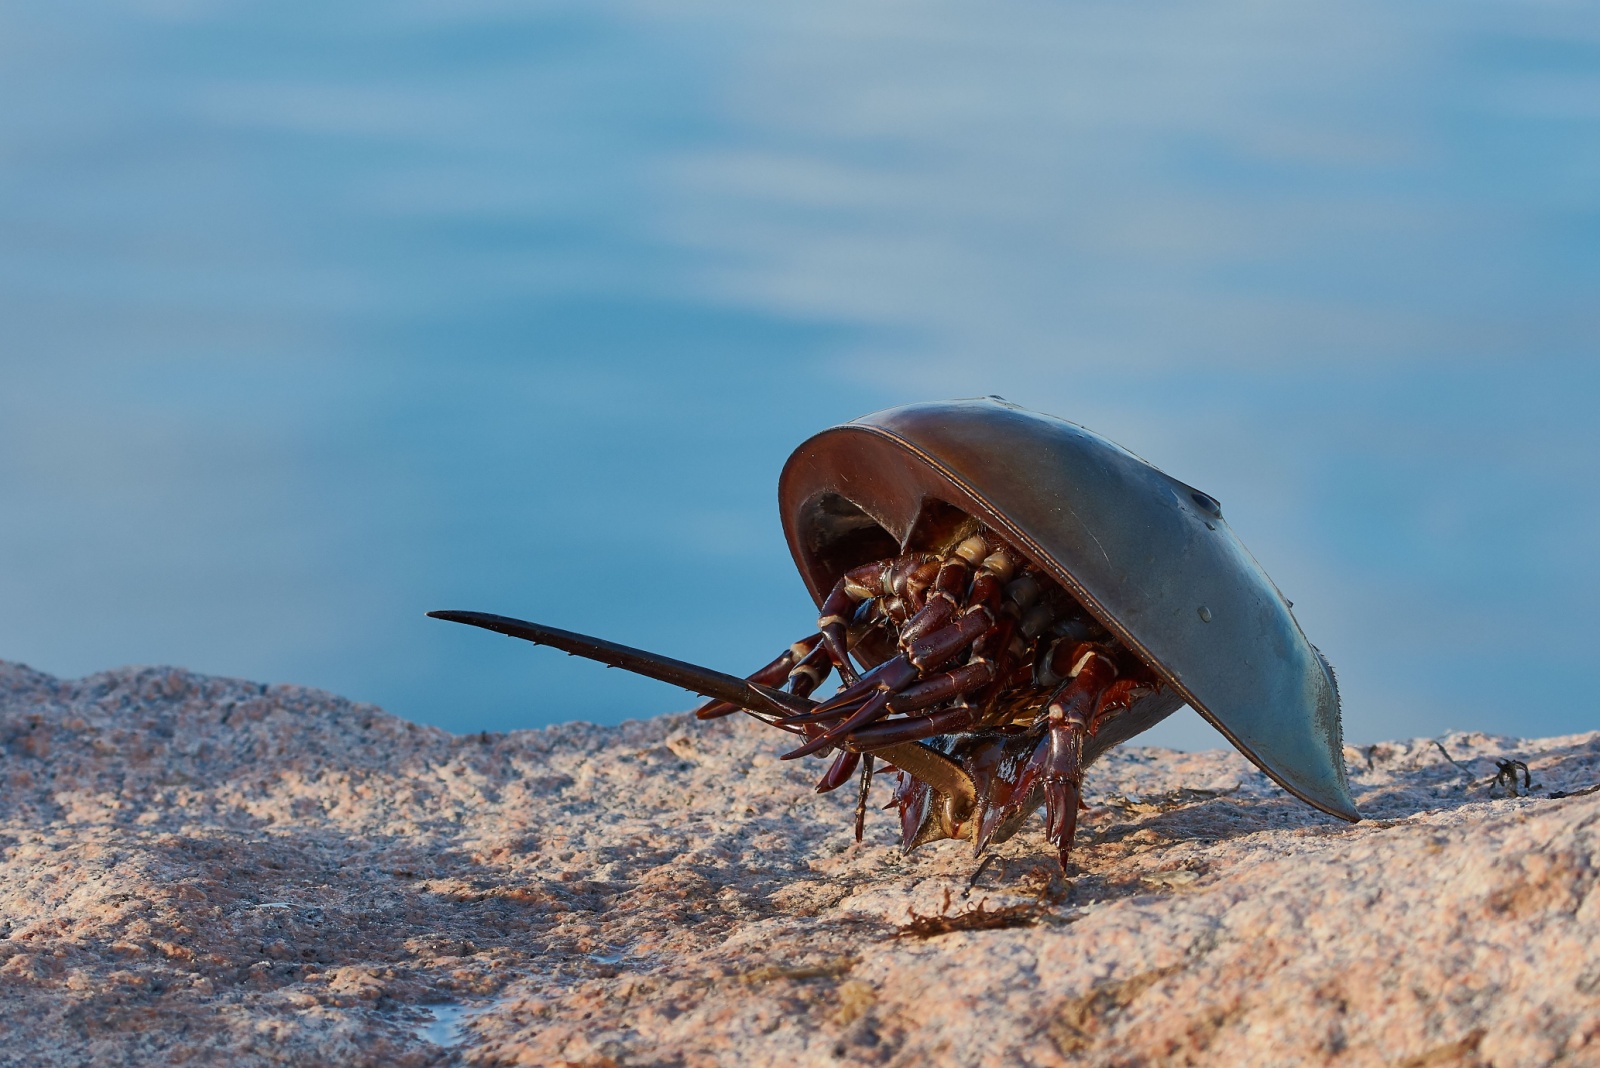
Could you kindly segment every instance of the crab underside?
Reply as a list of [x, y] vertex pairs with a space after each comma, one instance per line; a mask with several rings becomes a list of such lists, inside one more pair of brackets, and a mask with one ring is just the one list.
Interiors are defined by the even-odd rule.
[[[804, 713], [762, 718], [805, 739], [785, 759], [836, 752], [817, 785], [819, 793], [835, 789], [860, 774], [856, 832], [859, 840], [876, 756], [906, 754], [906, 743], [920, 742], [962, 767], [973, 789], [945, 793], [915, 770], [899, 767], [895, 796], [905, 849], [945, 837], [972, 840], [979, 851], [1014, 834], [1042, 803], [1048, 836], [1066, 863], [1077, 821], [1084, 767], [1105, 749], [1155, 723], [1182, 703], [1139, 658], [1107, 631], [1054, 579], [974, 518], [963, 516], [927, 543], [849, 568], [823, 602], [817, 631], [747, 678], [805, 699], [836, 671], [839, 691]], [[717, 699], [695, 710], [702, 720], [730, 714], [741, 705]]]

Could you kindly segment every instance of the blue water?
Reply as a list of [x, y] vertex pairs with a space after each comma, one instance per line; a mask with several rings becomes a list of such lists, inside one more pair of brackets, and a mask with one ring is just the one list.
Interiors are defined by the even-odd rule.
[[[453, 730], [502, 729], [579, 718], [607, 721], [686, 706], [678, 691], [422, 616], [431, 607], [472, 607], [534, 617], [731, 669], [753, 666], [805, 630], [810, 607], [784, 551], [773, 500], [787, 451], [815, 429], [900, 401], [993, 393], [1090, 425], [1215, 496], [1341, 673], [1348, 735], [1359, 741], [1462, 727], [1536, 735], [1600, 727], [1593, 685], [1600, 585], [1600, 10], [1563, 3], [890, 3], [244, 3], [216, 0], [74, 3], [19, 0], [0, 9], [0, 653], [65, 676], [146, 662], [329, 688]], [[1204, 746], [1216, 738], [1187, 713], [1154, 740]]]

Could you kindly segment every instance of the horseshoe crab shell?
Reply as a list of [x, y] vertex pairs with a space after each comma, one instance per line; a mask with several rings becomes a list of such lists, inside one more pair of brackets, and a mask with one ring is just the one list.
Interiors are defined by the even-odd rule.
[[1148, 727], [1186, 701], [1261, 770], [1299, 799], [1342, 819], [1359, 820], [1345, 776], [1337, 683], [1326, 660], [1307, 640], [1284, 598], [1229, 527], [1216, 499], [1167, 475], [1130, 452], [1076, 424], [992, 398], [897, 406], [821, 432], [795, 450], [781, 474], [779, 496], [785, 535], [800, 573], [819, 606], [845, 569], [893, 554], [968, 515], [982, 520], [1048, 572], [1166, 681], [1171, 690], [1132, 710], [1118, 736], [1098, 738], [1093, 755]]

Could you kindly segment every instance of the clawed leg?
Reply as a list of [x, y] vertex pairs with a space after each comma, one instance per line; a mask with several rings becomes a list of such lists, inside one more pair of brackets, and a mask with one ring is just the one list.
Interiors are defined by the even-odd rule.
[[892, 804], [899, 809], [902, 835], [902, 851], [908, 853], [915, 847], [919, 836], [932, 811], [933, 791], [923, 782], [903, 772], [900, 777]]
[[947, 625], [912, 643], [906, 651], [886, 661], [819, 706], [812, 714], [818, 717], [860, 703], [875, 691], [898, 692], [930, 671], [941, 667], [995, 626], [995, 613], [986, 605], [975, 605], [965, 610]]
[[969, 729], [973, 724], [973, 710], [965, 705], [958, 705], [932, 714], [884, 721], [856, 730], [845, 739], [845, 744], [862, 751]]
[[[745, 678], [749, 681], [771, 686], [792, 679], [798, 664], [812, 664], [808, 671], [816, 671], [813, 655], [823, 637], [819, 633], [793, 644], [778, 657]], [[693, 710], [696, 718], [703, 720], [719, 718], [740, 710], [738, 706], [724, 701], [712, 700]], [[808, 695], [825, 677], [826, 671], [815, 678], [810, 689], [803, 696]], [[792, 684], [789, 688], [791, 692], [796, 692]]]
[[980, 853], [985, 850], [1001, 826], [1026, 812], [1032, 791], [1042, 767], [1044, 753], [1038, 753], [1025, 737], [1002, 737], [982, 742], [966, 754], [963, 765], [973, 779], [978, 798], [974, 847]]
[[[912, 644], [910, 652], [891, 660], [860, 680], [858, 686], [869, 682], [875, 687], [844, 701], [837, 698], [824, 704], [807, 716], [808, 721], [818, 719], [828, 713], [842, 710], [855, 701], [867, 698], [843, 723], [782, 758], [794, 759], [838, 743], [889, 713], [891, 700], [927, 670], [941, 666], [995, 625], [993, 613], [986, 605], [977, 605], [967, 610], [952, 623]], [[992, 677], [992, 664], [980, 663], [977, 669], [963, 676], [966, 691], [985, 685]], [[929, 681], [950, 690], [950, 697], [958, 693], [950, 679]], [[970, 720], [964, 708], [962, 718]]]
[[869, 798], [875, 759], [871, 754], [866, 754], [862, 760], [854, 827], [855, 841], [859, 843], [863, 838], [867, 802]]
[[888, 707], [892, 692], [885, 689], [877, 692], [841, 724], [821, 734], [796, 750], [784, 755], [781, 759], [793, 759], [807, 755], [836, 744], [840, 739], [888, 714]]
[[921, 593], [934, 576], [935, 559], [927, 553], [909, 553], [893, 559], [866, 564], [850, 570], [839, 580], [821, 606], [818, 626], [822, 643], [845, 685], [857, 682], [858, 674], [848, 655], [848, 636], [850, 624], [858, 607], [867, 601], [878, 600], [888, 615], [898, 623], [903, 621], [906, 607], [912, 603], [921, 604]]
[[860, 754], [845, 750], [841, 750], [815, 787], [817, 793], [826, 793], [838, 788], [852, 776], [860, 759]]
[[[824, 647], [829, 644], [829, 628], [842, 629], [844, 604], [854, 591], [883, 591], [880, 596], [914, 600], [909, 590], [919, 576], [933, 575], [925, 601], [896, 635], [901, 652], [846, 686], [802, 719], [807, 724], [835, 721], [835, 725], [784, 757], [790, 760], [845, 743], [856, 749], [930, 737], [954, 729], [968, 729], [975, 721], [966, 703], [928, 715], [879, 723], [887, 717], [958, 700], [994, 681], [1005, 636], [997, 644], [993, 641], [1008, 615], [1000, 612], [1006, 581], [1016, 567], [1005, 551], [991, 552], [989, 541], [976, 535], [965, 540], [933, 570], [927, 560], [908, 558], [877, 569], [859, 568], [847, 574], [825, 604], [822, 631]], [[972, 654], [964, 665], [934, 674], [970, 646]]]
[[1117, 667], [1102, 649], [1089, 643], [1080, 643], [1074, 650], [1070, 677], [1056, 691], [1047, 706], [1049, 733], [1040, 745], [1046, 748], [1040, 776], [1046, 809], [1046, 836], [1059, 850], [1060, 863], [1065, 870], [1075, 832], [1081, 797], [1083, 745], [1097, 727], [1096, 714], [1102, 696], [1115, 679]]
[[832, 668], [831, 659], [827, 650], [823, 645], [817, 644], [803, 657], [798, 661], [789, 673], [786, 684], [787, 691], [799, 697], [807, 697], [818, 688], [831, 672]]

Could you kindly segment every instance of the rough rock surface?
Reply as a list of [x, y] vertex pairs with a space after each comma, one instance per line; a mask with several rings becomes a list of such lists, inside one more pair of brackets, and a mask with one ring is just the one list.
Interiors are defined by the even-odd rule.
[[[320, 692], [145, 668], [64, 681], [0, 661], [0, 1065], [647, 1065], [1600, 1064], [1600, 820], [1600, 733], [1535, 741], [1464, 734], [1346, 751], [1366, 823], [1345, 826], [1284, 796], [1231, 750], [1189, 754], [1127, 747], [1093, 768], [1072, 877], [1060, 876], [1037, 830], [1021, 834], [980, 867], [966, 843], [939, 843], [902, 858], [891, 813], [872, 813], [863, 845], [852, 841], [853, 790], [814, 794], [820, 762], [778, 763], [779, 736], [740, 718], [701, 724], [681, 715], [605, 728], [580, 724], [510, 734], [453, 737]], [[1505, 797], [1494, 758], [1523, 760], [1532, 771], [1533, 796]]]

